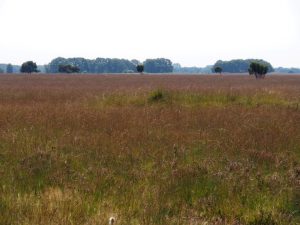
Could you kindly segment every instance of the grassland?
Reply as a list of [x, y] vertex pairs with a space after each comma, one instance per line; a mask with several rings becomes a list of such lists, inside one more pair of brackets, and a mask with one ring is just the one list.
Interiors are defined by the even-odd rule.
[[118, 224], [258, 224], [300, 224], [300, 76], [272, 76], [260, 81], [246, 76], [128, 76], [122, 75], [102, 76], [2, 75], [0, 82], [0, 224], [108, 224], [109, 216], [115, 216]]

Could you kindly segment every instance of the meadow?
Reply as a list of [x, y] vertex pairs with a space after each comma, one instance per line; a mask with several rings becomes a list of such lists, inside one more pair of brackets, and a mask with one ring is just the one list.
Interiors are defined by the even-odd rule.
[[268, 76], [261, 81], [248, 76], [132, 75], [0, 75], [0, 224], [46, 225], [55, 224], [84, 224], [89, 225], [108, 224], [108, 217], [115, 216], [118, 224], [146, 225], [151, 224], [180, 224], [184, 225], [199, 224], [247, 224], [251, 225], [300, 224], [300, 76]]

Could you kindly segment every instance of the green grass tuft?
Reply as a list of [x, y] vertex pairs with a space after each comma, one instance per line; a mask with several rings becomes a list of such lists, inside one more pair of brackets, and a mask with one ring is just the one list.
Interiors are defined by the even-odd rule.
[[158, 89], [153, 91], [149, 94], [148, 101], [151, 103], [166, 101], [168, 98], [168, 93], [165, 91], [161, 89]]

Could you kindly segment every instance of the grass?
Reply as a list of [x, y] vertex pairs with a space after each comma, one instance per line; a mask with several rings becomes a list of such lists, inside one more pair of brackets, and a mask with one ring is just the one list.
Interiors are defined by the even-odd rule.
[[86, 100], [86, 107], [95, 108], [111, 107], [137, 106], [145, 107], [149, 104], [154, 104], [158, 103], [166, 105], [174, 105], [182, 107], [216, 107], [239, 106], [247, 107], [274, 106], [298, 109], [300, 104], [299, 101], [288, 100], [277, 94], [272, 94], [265, 92], [253, 93], [249, 94], [226, 92], [216, 92], [218, 93], [210, 92], [202, 93], [170, 91], [160, 89], [156, 89], [146, 93], [124, 94], [119, 93], [115, 94], [106, 94], [100, 97], [96, 96]]
[[271, 77], [259, 82], [246, 77], [225, 77], [145, 76], [0, 76], [0, 224], [108, 224], [109, 216], [115, 216], [119, 224], [300, 224], [300, 199], [299, 184], [300, 178], [300, 126], [299, 91], [300, 77]]

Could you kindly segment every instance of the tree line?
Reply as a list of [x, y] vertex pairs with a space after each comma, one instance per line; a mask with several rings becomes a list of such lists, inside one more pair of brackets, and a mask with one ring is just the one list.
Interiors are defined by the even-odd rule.
[[60, 57], [53, 60], [47, 65], [45, 67], [46, 73], [74, 73], [78, 72], [85, 73], [137, 73], [137, 66], [142, 64], [144, 67], [144, 72], [149, 73], [173, 73], [173, 65], [171, 60], [163, 58], [153, 59], [147, 59], [142, 63], [137, 60], [133, 60], [110, 58], [98, 58], [94, 60], [87, 59], [81, 58], [64, 58]]
[[[264, 61], [260, 60], [253, 60], [248, 63], [250, 63], [248, 69], [249, 76], [250, 75], [255, 75], [256, 79], [260, 78], [264, 78], [267, 73], [269, 72], [270, 68], [271, 65]], [[220, 65], [216, 64], [213, 68], [213, 72], [218, 73], [221, 75], [223, 71], [223, 69]]]
[[268, 72], [273, 72], [275, 71], [272, 65], [268, 62], [264, 60], [260, 59], [248, 59], [244, 60], [240, 59], [236, 59], [238, 60], [224, 61], [220, 60], [215, 63], [213, 67], [213, 72], [216, 70], [214, 69], [218, 67], [222, 68], [222, 72], [227, 73], [248, 73], [249, 71], [250, 65], [253, 61], [254, 62], [264, 65], [268, 67]]
[[205, 67], [194, 67], [196, 66], [190, 67], [182, 67], [179, 63], [175, 63], [174, 65], [173, 63], [173, 68], [174, 68], [173, 72], [179, 74], [209, 74], [213, 72], [212, 69], [213, 66], [211, 65], [209, 65]]
[[0, 73], [10, 73], [19, 72], [20, 68], [19, 66], [14, 66], [11, 64], [0, 64]]
[[[42, 66], [37, 65], [32, 61], [25, 62], [21, 66], [9, 64], [0, 64], [0, 73], [17, 73], [21, 72], [28, 73], [38, 72], [43, 73], [136, 73], [141, 71], [148, 73], [180, 73], [187, 74], [191, 73], [198, 74], [221, 73], [248, 73], [256, 75], [251, 70], [251, 63], [258, 63], [267, 67], [267, 71], [267, 72], [290, 73], [300, 73], [300, 69], [294, 68], [283, 68], [281, 67], [274, 69], [270, 63], [264, 60], [258, 59], [251, 59], [241, 60], [241, 59], [226, 61], [219, 60], [214, 65], [203, 67], [181, 67], [181, 65], [177, 63], [172, 64], [171, 60], [163, 58], [152, 59], [148, 59], [143, 62], [137, 60], [133, 60], [110, 58], [98, 58], [93, 60], [82, 58], [65, 58], [59, 57], [52, 60], [49, 64]], [[262, 69], [263, 72], [266, 69]]]
[[93, 73], [97, 74], [106, 73], [135, 73], [140, 72], [136, 69], [138, 65], [143, 65], [143, 72], [150, 73], [173, 73], [173, 64], [171, 60], [164, 58], [148, 59], [141, 63], [139, 60], [132, 60], [112, 58], [98, 58], [93, 60], [82, 58], [65, 58], [59, 57], [52, 60], [49, 64], [42, 66], [37, 65], [34, 61], [29, 61], [25, 62], [20, 66], [8, 64], [0, 64], [0, 73], [34, 73], [38, 72], [45, 73]]

